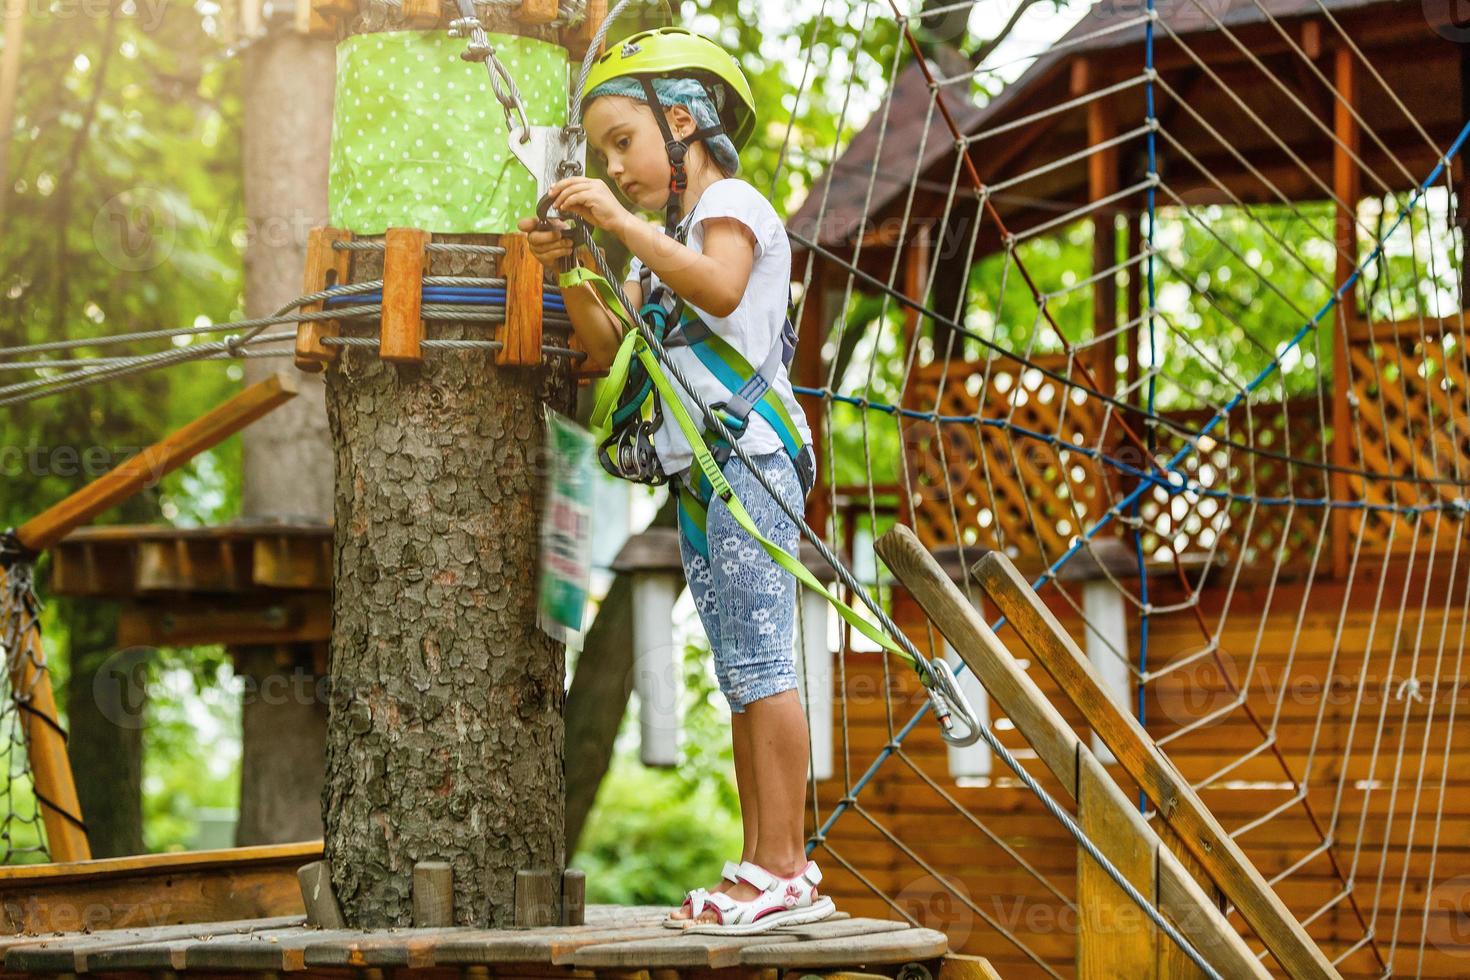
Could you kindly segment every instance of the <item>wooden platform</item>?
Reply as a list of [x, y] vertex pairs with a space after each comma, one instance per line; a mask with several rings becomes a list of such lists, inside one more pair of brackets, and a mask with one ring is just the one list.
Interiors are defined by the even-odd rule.
[[656, 970], [689, 973], [736, 970], [740, 973], [870, 968], [872, 972], [893, 974], [903, 965], [918, 964], [935, 977], [948, 946], [944, 933], [888, 919], [854, 918], [841, 911], [822, 923], [782, 928], [750, 937], [694, 936], [663, 928], [659, 923], [669, 911], [667, 907], [588, 906], [585, 926], [524, 929], [428, 928], [325, 930], [307, 926], [302, 916], [36, 936], [11, 936], [0, 939], [6, 974], [166, 973], [182, 971], [335, 974], [365, 969], [425, 970], [452, 969], [466, 976], [592, 977], [598, 974]]

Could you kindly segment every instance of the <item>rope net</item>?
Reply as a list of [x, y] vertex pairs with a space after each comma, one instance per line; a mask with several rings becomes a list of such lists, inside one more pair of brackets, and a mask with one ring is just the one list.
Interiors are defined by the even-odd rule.
[[[1455, 728], [1470, 586], [1463, 564], [1467, 388], [1457, 154], [1465, 135], [1458, 109], [1428, 111], [1399, 60], [1376, 60], [1364, 24], [1318, 1], [1284, 21], [1262, 1], [1185, 2], [1166, 11], [1094, 9], [1062, 42], [1031, 55], [1020, 81], [976, 108], [993, 68], [945, 74], [943, 57], [916, 58], [927, 22], [967, 4], [904, 13], [889, 3], [825, 4], [823, 16], [845, 26], [846, 106], [859, 79], [882, 73], [888, 88], [870, 118], [828, 153], [789, 152], [782, 161], [817, 178], [790, 226], [802, 283], [802, 332], [821, 331], [823, 362], [796, 379], [823, 450], [819, 530], [867, 576], [893, 618], [927, 656], [946, 656], [944, 641], [871, 555], [871, 543], [894, 523], [908, 524], [994, 622], [968, 569], [986, 550], [1001, 550], [1027, 574], [1126, 707], [1139, 719], [1345, 976], [1460, 976], [1470, 942], [1462, 927], [1466, 741]], [[985, 749], [945, 747], [923, 714], [922, 689], [844, 631], [837, 663], [837, 772], [813, 783], [809, 851], [821, 849], [853, 914], [893, 914], [949, 932], [952, 948], [989, 956], [1005, 976], [1070, 976], [1075, 972], [1076, 851]], [[1058, 799], [1067, 800], [1005, 718], [990, 710], [990, 727]], [[885, 20], [897, 43], [865, 47], [866, 33]], [[1036, 665], [1030, 674], [1067, 714], [1071, 706]], [[1420, 18], [1417, 51], [1443, 43]], [[1005, 625], [999, 635], [1022, 657], [1026, 648]]]

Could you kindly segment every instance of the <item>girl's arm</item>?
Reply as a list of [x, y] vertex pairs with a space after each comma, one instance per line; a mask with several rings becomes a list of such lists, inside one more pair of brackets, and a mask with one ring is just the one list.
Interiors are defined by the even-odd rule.
[[611, 229], [630, 250], [684, 301], [721, 318], [731, 314], [743, 298], [754, 262], [755, 236], [743, 222], [729, 216], [703, 219], [704, 236], [702, 253], [679, 243], [648, 223], [630, 214]]
[[[609, 311], [592, 285], [584, 285], [563, 288], [561, 292], [575, 333], [593, 361], [605, 365], [612, 364], [623, 337], [622, 323]], [[624, 290], [635, 311], [641, 306], [641, 284], [634, 282], [624, 284]]]

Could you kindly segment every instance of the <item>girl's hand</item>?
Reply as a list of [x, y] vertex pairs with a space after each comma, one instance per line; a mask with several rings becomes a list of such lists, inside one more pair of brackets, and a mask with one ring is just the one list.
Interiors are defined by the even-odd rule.
[[[534, 257], [548, 270], [555, 273], [560, 271], [559, 264], [562, 259], [573, 254], [574, 243], [571, 239], [562, 237], [559, 231], [545, 230], [536, 230], [539, 222], [537, 217], [521, 218], [517, 226], [520, 231], [527, 232], [528, 245]], [[556, 228], [561, 229], [569, 227], [567, 223], [554, 218], [549, 219]]]
[[619, 203], [608, 186], [601, 180], [585, 177], [569, 177], [552, 184], [547, 192], [552, 196], [552, 205], [558, 212], [573, 214], [595, 228], [610, 230], [616, 233], [623, 223], [633, 218], [630, 212]]

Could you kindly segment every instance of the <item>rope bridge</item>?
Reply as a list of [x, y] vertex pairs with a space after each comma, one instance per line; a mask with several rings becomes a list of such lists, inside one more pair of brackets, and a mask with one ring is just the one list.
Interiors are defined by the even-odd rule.
[[[846, 54], [838, 132], [863, 72], [882, 70], [885, 98], [857, 135], [817, 159], [784, 141], [772, 192], [788, 166], [817, 167], [820, 178], [792, 224], [805, 344], [796, 378], [826, 462], [808, 517], [851, 602], [919, 651], [952, 662], [978, 704], [995, 699], [981, 744], [960, 748], [940, 741], [921, 686], [843, 631], [836, 669], [843, 765], [835, 779], [813, 779], [810, 850], [822, 849], [854, 915], [867, 909], [949, 929], [952, 947], [985, 952], [1009, 976], [1069, 976], [1077, 970], [1080, 864], [1098, 866], [1203, 975], [1228, 975], [1195, 930], [1183, 936], [1098, 848], [1088, 815], [1012, 692], [1033, 683], [1086, 738], [1073, 747], [1131, 790], [1154, 846], [1169, 845], [1174, 810], [1150, 798], [1145, 773], [1098, 736], [1118, 719], [1077, 709], [1054, 675], [1038, 614], [1001, 587], [999, 555], [1023, 571], [1120, 705], [1172, 767], [1284, 902], [1332, 966], [1304, 969], [1225, 886], [1211, 892], [1264, 970], [1292, 975], [1451, 975], [1470, 946], [1455, 928], [1466, 882], [1454, 874], [1469, 844], [1452, 836], [1469, 796], [1451, 773], [1465, 747], [1453, 738], [1470, 591], [1459, 579], [1465, 495], [1463, 253], [1454, 162], [1470, 127], [1426, 126], [1355, 38], [1358, 25], [1319, 0], [1287, 22], [1260, 0], [1222, 5], [1190, 0], [1169, 11], [1093, 17], [1030, 61], [1023, 78], [977, 111], [972, 95], [1010, 63], [945, 74], [918, 41], [926, 21], [969, 8], [960, 2], [905, 15], [892, 1], [822, 2], [793, 103], [808, 98], [818, 29], [836, 24]], [[264, 319], [4, 348], [5, 359], [224, 332], [228, 337], [147, 354], [0, 363], [41, 376], [0, 387], [0, 405], [15, 404], [192, 360], [292, 356], [269, 326], [380, 315], [383, 280], [312, 292]], [[901, 524], [1029, 668], [1014, 678], [977, 624], [954, 623], [978, 648], [956, 650], [911, 567], [899, 589], [886, 567], [859, 585], [848, 567]], [[503, 322], [505, 278], [425, 277], [425, 319]], [[497, 340], [428, 340], [425, 349], [496, 349]], [[872, 55], [864, 41], [883, 19], [899, 40]], [[547, 297], [546, 323], [567, 328], [560, 302]], [[372, 337], [323, 337], [321, 344], [373, 346]], [[585, 357], [553, 340], [545, 356]], [[1113, 47], [1138, 55], [1120, 75]]]

